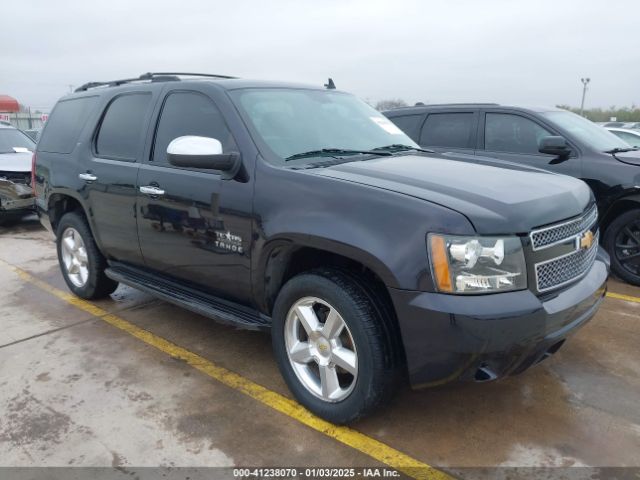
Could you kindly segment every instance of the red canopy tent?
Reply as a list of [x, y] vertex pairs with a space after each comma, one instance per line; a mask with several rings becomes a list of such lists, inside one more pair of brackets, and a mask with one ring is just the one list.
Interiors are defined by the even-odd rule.
[[12, 97], [5, 95], [0, 95], [0, 112], [19, 112], [19, 104], [17, 100]]

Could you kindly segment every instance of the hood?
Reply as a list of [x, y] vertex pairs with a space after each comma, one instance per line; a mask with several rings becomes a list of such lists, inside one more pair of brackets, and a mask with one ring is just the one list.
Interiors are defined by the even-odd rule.
[[32, 152], [21, 152], [19, 153], [0, 153], [0, 172], [31, 172]]
[[635, 151], [624, 152], [613, 154], [616, 159], [624, 163], [633, 165], [640, 166], [640, 149]]
[[534, 171], [507, 165], [496, 167], [443, 158], [412, 155], [383, 157], [370, 160], [351, 162], [321, 169], [307, 170], [316, 174], [366, 185], [419, 198], [454, 210], [466, 216], [479, 234], [503, 234], [526, 233], [535, 227], [557, 222], [581, 214], [592, 201], [592, 193], [585, 183], [575, 178], [543, 171]]

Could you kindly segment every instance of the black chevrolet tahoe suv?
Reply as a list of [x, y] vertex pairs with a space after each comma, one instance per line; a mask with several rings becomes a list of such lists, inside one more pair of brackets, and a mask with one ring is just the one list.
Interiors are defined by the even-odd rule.
[[640, 149], [630, 146], [612, 133], [576, 114], [556, 108], [542, 108], [507, 106], [495, 104], [444, 104], [440, 105], [420, 105], [387, 111], [383, 113], [423, 147], [442, 152], [457, 152], [468, 161], [492, 163], [494, 159], [537, 167], [580, 178], [590, 186], [597, 200], [603, 244], [610, 256], [612, 269], [615, 274], [631, 284], [640, 285]]
[[384, 403], [408, 379], [413, 386], [432, 386], [455, 380], [485, 381], [519, 373], [557, 351], [566, 339], [594, 315], [605, 293], [609, 258], [599, 247], [595, 203], [588, 185], [571, 177], [514, 166], [509, 169], [450, 160], [420, 148], [384, 116], [353, 96], [336, 90], [202, 75], [146, 74], [137, 79], [88, 84], [57, 102], [38, 144], [35, 163], [36, 204], [42, 223], [55, 233], [60, 266], [69, 289], [86, 300], [107, 296], [122, 282], [204, 315], [242, 328], [270, 330], [277, 363], [294, 396], [311, 411], [337, 424], [352, 421]]

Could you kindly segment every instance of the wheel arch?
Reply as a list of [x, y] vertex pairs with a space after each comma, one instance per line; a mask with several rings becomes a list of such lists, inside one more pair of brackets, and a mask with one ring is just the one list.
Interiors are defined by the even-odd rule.
[[267, 243], [262, 250], [253, 278], [254, 290], [260, 309], [269, 314], [271, 313], [276, 296], [286, 281], [299, 273], [321, 267], [333, 267], [351, 271], [370, 279], [383, 287], [388, 296], [387, 287], [398, 287], [398, 282], [392, 272], [383, 262], [372, 255], [356, 247], [335, 241], [306, 236], [298, 238], [293, 236], [273, 240]]
[[51, 193], [47, 200], [47, 211], [53, 232], [56, 232], [58, 223], [64, 214], [75, 211], [81, 214], [85, 217], [95, 241], [99, 245], [96, 235], [92, 219], [84, 205], [81, 197], [73, 192], [65, 192], [59, 192]]
[[614, 219], [620, 215], [634, 209], [640, 209], [640, 192], [620, 197], [613, 202], [601, 216], [600, 225], [601, 234], [604, 234]]

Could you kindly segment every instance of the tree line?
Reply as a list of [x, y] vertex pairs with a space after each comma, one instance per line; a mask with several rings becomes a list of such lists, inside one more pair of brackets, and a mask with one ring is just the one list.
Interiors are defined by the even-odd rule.
[[[582, 115], [590, 120], [596, 122], [605, 122], [610, 121], [612, 117], [616, 118], [616, 121], [625, 122], [640, 122], [640, 107], [633, 105], [630, 107], [620, 107], [612, 106], [606, 109], [598, 108], [585, 109]], [[557, 105], [557, 107], [580, 114], [580, 109], [576, 107], [572, 107], [567, 105]]]

